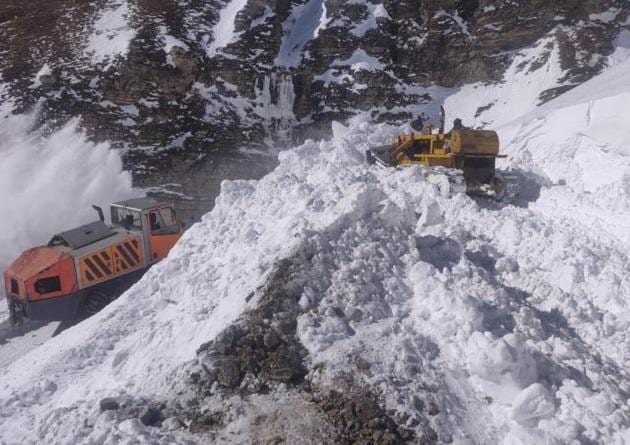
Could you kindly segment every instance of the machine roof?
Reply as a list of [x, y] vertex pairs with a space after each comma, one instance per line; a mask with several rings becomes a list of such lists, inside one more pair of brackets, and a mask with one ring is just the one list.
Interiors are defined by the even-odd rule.
[[58, 234], [54, 236], [49, 245], [53, 245], [56, 241], [63, 240], [67, 245], [73, 249], [77, 249], [96, 242], [114, 235], [116, 232], [111, 229], [101, 221], [96, 221]]
[[163, 205], [168, 204], [163, 202], [159, 202], [150, 198], [134, 198], [126, 200], [113, 203], [113, 205], [119, 206], [141, 211]]

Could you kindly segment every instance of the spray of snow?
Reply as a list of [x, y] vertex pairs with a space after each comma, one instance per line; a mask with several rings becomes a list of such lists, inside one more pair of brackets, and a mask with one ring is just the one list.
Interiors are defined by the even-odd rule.
[[230, 0], [227, 4], [221, 11], [219, 16], [219, 20], [213, 29], [213, 37], [214, 39], [206, 49], [208, 56], [212, 57], [216, 55], [219, 49], [223, 48], [236, 39], [238, 35], [235, 31], [235, 21], [238, 14], [247, 4], [247, 0]]
[[53, 234], [76, 225], [96, 220], [96, 215], [90, 204], [106, 206], [112, 200], [121, 199], [138, 193], [132, 190], [130, 174], [122, 170], [122, 164], [118, 151], [110, 150], [108, 144], [92, 144], [78, 129], [78, 123], [74, 121], [49, 135], [32, 130], [35, 115], [13, 115], [6, 105], [0, 108], [0, 206], [4, 209], [0, 223], [0, 269], [2, 270], [26, 248], [47, 242]]
[[327, 23], [326, 12], [324, 5], [324, 0], [309, 0], [307, 3], [293, 6], [290, 14], [283, 25], [283, 37], [279, 52], [275, 60], [275, 65], [285, 67], [297, 67], [302, 60], [303, 50], [307, 43], [317, 36], [319, 31], [325, 28]]

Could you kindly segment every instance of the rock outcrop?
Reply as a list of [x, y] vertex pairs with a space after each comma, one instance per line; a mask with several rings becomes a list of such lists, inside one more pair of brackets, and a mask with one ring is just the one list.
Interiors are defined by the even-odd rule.
[[[274, 165], [266, 156], [253, 157], [245, 169], [238, 153], [235, 161], [229, 159], [242, 148], [266, 149], [270, 144], [278, 146], [328, 134], [332, 120], [345, 120], [359, 112], [369, 112], [374, 122], [413, 122], [416, 128], [435, 120], [446, 89], [477, 82], [499, 82], [517, 52], [547, 37], [549, 46], [527, 70], [542, 66], [553, 51], [558, 51], [562, 74], [557, 86], [541, 93], [540, 100], [544, 102], [587, 80], [603, 68], [619, 31], [628, 25], [630, 5], [620, 0], [554, 2], [543, 0], [514, 1], [495, 0], [409, 1], [377, 0], [348, 2], [336, 0], [187, 0], [183, 1], [119, 0], [88, 2], [62, 0], [35, 7], [35, 2], [11, 0], [0, 5], [1, 80], [21, 111], [40, 105], [42, 121], [54, 125], [78, 115], [93, 139], [112, 141], [126, 147], [143, 149], [127, 151], [127, 162], [139, 184], [156, 187], [168, 183], [177, 185], [176, 193], [195, 197], [201, 189], [216, 189], [216, 168], [229, 171], [225, 177], [255, 177]], [[51, 72], [36, 77], [45, 64]], [[201, 212], [212, 204], [208, 202], [199, 205]], [[249, 174], [252, 162], [259, 167]], [[193, 180], [182, 181], [182, 174]]]

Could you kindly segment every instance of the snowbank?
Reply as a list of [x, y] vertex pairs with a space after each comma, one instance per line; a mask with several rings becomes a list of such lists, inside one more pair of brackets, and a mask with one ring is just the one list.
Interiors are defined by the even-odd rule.
[[630, 99], [630, 58], [623, 61], [617, 57], [614, 65], [600, 75], [499, 129], [506, 153], [510, 154], [510, 165], [535, 173], [556, 186], [543, 188], [541, 197], [532, 207], [544, 213], [558, 215], [577, 220], [586, 226], [600, 228], [629, 245], [630, 237], [630, 113], [627, 106]]

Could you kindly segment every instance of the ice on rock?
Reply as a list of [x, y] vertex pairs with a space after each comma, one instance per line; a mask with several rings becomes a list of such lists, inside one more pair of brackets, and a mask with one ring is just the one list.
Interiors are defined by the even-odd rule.
[[531, 426], [536, 423], [539, 419], [552, 415], [555, 411], [555, 407], [553, 397], [545, 387], [539, 383], [535, 383], [522, 390], [516, 397], [513, 403], [511, 415], [514, 420], [526, 426]]

